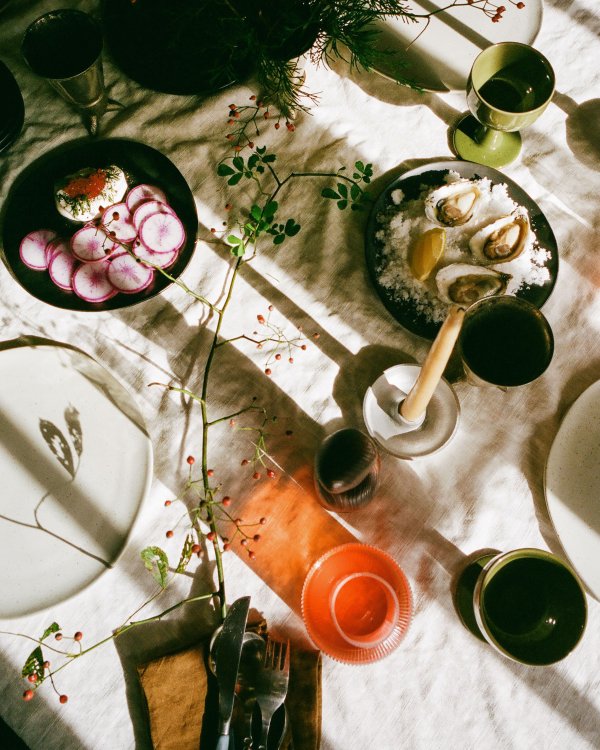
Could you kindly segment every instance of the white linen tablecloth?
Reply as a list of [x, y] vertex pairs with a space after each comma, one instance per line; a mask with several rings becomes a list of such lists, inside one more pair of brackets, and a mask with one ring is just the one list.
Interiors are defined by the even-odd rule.
[[[544, 506], [543, 475], [546, 457], [563, 415], [578, 395], [600, 376], [600, 261], [598, 252], [600, 141], [600, 17], [596, 0], [547, 0], [537, 46], [551, 61], [557, 75], [557, 95], [541, 118], [524, 132], [521, 158], [505, 170], [542, 208], [555, 231], [561, 255], [557, 286], [544, 309], [555, 333], [555, 356], [547, 373], [537, 383], [505, 393], [457, 385], [463, 417], [453, 442], [437, 455], [411, 464], [385, 457], [381, 495], [365, 510], [336, 519], [352, 536], [392, 553], [410, 579], [414, 595], [415, 617], [401, 647], [381, 662], [359, 667], [323, 660], [323, 750], [361, 750], [366, 747], [417, 750], [565, 748], [583, 750], [600, 747], [600, 607], [590, 596], [588, 628], [579, 647], [562, 663], [542, 669], [518, 665], [503, 658], [464, 629], [452, 608], [451, 584], [466, 555], [480, 548], [510, 549], [527, 546], [558, 549]], [[292, 366], [278, 362], [270, 379], [263, 375], [265, 354], [244, 341], [234, 346], [215, 371], [212, 402], [226, 410], [257, 394], [295, 435], [272, 448], [285, 473], [264, 490], [259, 512], [272, 517], [254, 562], [231, 553], [224, 556], [229, 598], [251, 593], [253, 606], [296, 643], [307, 642], [297, 603], [301, 581], [287, 579], [281, 558], [269, 568], [268, 552], [284, 539], [291, 554], [325, 544], [305, 532], [303, 514], [315, 519], [310, 463], [321, 437], [342, 425], [362, 426], [361, 403], [365, 389], [386, 366], [412, 358], [422, 362], [428, 345], [403, 329], [384, 309], [369, 282], [363, 256], [364, 215], [343, 213], [319, 196], [322, 184], [305, 181], [280, 198], [286, 214], [300, 221], [303, 230], [280, 249], [268, 249], [243, 271], [225, 326], [226, 334], [252, 333], [257, 316], [273, 303], [275, 319], [290, 330], [302, 326], [310, 342]], [[0, 629], [36, 634], [55, 618], [67, 632], [83, 630], [86, 644], [98, 640], [123, 621], [153, 588], [138, 553], [147, 544], [159, 544], [176, 558], [178, 541], [163, 538], [169, 523], [162, 502], [176, 492], [186, 474], [185, 456], [198, 451], [198, 413], [178, 396], [145, 386], [152, 381], [172, 382], [198, 392], [213, 319], [175, 285], [140, 307], [87, 315], [53, 308], [31, 296], [0, 268], [1, 340], [32, 334], [76, 345], [108, 368], [134, 395], [145, 417], [155, 450], [155, 480], [119, 564], [83, 593], [45, 613], [0, 624]], [[69, 666], [57, 679], [69, 702], [62, 706], [48, 684], [27, 704], [19, 671], [31, 644], [0, 635], [0, 714], [33, 750], [140, 750], [151, 746], [135, 664], [194, 640], [214, 623], [208, 607], [196, 606], [133, 632]], [[307, 87], [320, 93], [320, 104], [298, 119], [296, 133], [265, 127], [260, 137], [290, 169], [331, 170], [358, 160], [373, 163], [379, 189], [404, 169], [451, 157], [446, 130], [465, 107], [464, 93], [420, 94], [393, 85], [374, 74], [350, 73], [345, 65], [317, 69], [307, 64]], [[227, 219], [226, 202], [241, 202], [241, 191], [227, 191], [215, 167], [227, 152], [226, 125], [228, 103], [246, 103], [253, 89], [237, 85], [210, 99], [164, 95], [145, 90], [122, 74], [105, 54], [105, 76], [109, 94], [126, 108], [103, 119], [103, 136], [141, 140], [167, 155], [182, 172], [194, 193], [200, 224], [197, 248], [183, 279], [211, 299], [220, 298], [229, 257], [209, 231]], [[0, 194], [3, 201], [20, 170], [53, 147], [84, 135], [79, 119], [46, 83], [29, 72], [18, 53], [22, 32], [35, 17], [59, 5], [94, 10], [95, 2], [64, 3], [17, 1], [0, 13], [0, 58], [13, 70], [25, 97], [26, 119], [21, 137], [0, 159]], [[240, 507], [256, 488], [238, 464], [249, 449], [224, 429], [211, 444], [211, 463], [225, 476]], [[208, 562], [182, 578], [149, 615], [186, 596], [209, 589], [214, 571]], [[290, 526], [277, 525], [278, 504], [291, 486], [298, 488], [286, 516]], [[24, 565], [36, 550], [23, 550]]]

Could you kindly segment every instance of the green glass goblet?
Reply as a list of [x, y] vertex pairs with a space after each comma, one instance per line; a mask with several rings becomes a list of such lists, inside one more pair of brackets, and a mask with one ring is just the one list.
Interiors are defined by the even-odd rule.
[[540, 52], [525, 44], [513, 42], [502, 42], [486, 48], [474, 61], [467, 84], [467, 103], [471, 113], [464, 116], [455, 127], [452, 133], [453, 144], [457, 155], [466, 160], [497, 168], [502, 167], [514, 161], [520, 153], [521, 137], [518, 131], [532, 124], [542, 113], [552, 99], [555, 85], [555, 75], [550, 63]]

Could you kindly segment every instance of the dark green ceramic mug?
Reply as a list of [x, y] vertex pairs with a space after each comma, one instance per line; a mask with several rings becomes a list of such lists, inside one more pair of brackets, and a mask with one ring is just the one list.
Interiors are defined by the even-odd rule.
[[521, 137], [518, 131], [530, 125], [543, 113], [553, 96], [555, 84], [554, 71], [546, 58], [531, 46], [515, 42], [504, 42], [492, 45], [479, 54], [472, 66], [467, 85], [467, 104], [472, 114], [461, 119], [453, 131], [453, 142], [457, 154], [464, 159], [498, 168], [506, 165], [517, 159], [521, 146]]
[[538, 666], [552, 664], [566, 657], [581, 640], [587, 620], [587, 603], [582, 583], [570, 566], [552, 553], [537, 549], [525, 548], [493, 556], [484, 566], [476, 582], [473, 594], [473, 608], [478, 627], [486, 641], [502, 654], [520, 663]]

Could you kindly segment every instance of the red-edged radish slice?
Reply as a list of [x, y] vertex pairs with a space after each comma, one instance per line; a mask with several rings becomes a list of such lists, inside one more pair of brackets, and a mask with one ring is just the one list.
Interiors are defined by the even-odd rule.
[[49, 242], [46, 246], [45, 252], [48, 268], [53, 257], [59, 253], [65, 252], [71, 256], [70, 239], [68, 238], [63, 238], [57, 237]]
[[108, 265], [107, 276], [114, 287], [125, 293], [134, 293], [139, 292], [146, 288], [151, 284], [154, 277], [154, 270], [144, 265], [127, 252], [112, 256], [109, 260]]
[[84, 263], [75, 270], [72, 280], [73, 291], [81, 298], [91, 303], [98, 303], [109, 299], [116, 295], [117, 291], [108, 279], [107, 272], [108, 263], [105, 260], [93, 263]]
[[56, 286], [66, 291], [73, 291], [72, 281], [75, 270], [79, 264], [70, 251], [59, 250], [54, 254], [49, 263], [48, 269], [50, 277]]
[[155, 213], [168, 213], [175, 214], [174, 210], [168, 205], [157, 200], [151, 200], [143, 203], [133, 212], [133, 223], [137, 230], [139, 231], [141, 224], [145, 218]]
[[144, 219], [140, 226], [139, 234], [139, 238], [146, 248], [154, 252], [163, 253], [169, 253], [180, 249], [184, 244], [186, 237], [184, 228], [182, 223], [175, 214], [165, 213], [157, 213], [151, 215]]
[[21, 259], [25, 265], [34, 270], [43, 270], [47, 269], [46, 247], [48, 243], [56, 238], [57, 234], [55, 231], [47, 229], [41, 229], [29, 233], [23, 238], [20, 244], [19, 251]]
[[112, 238], [108, 237], [104, 231], [94, 224], [88, 224], [73, 234], [71, 241], [71, 249], [74, 256], [83, 262], [94, 262], [103, 260], [115, 250], [118, 246]]
[[170, 267], [175, 261], [179, 255], [179, 251], [176, 250], [171, 253], [157, 253], [147, 249], [146, 247], [137, 240], [133, 245], [133, 253], [142, 261], [147, 261], [154, 266], [163, 269]]
[[126, 243], [133, 241], [137, 235], [137, 229], [133, 226], [131, 213], [124, 202], [113, 205], [106, 209], [102, 216], [102, 220], [103, 228], [109, 236]]
[[164, 192], [156, 186], [147, 184], [140, 184], [130, 190], [125, 199], [127, 206], [132, 214], [135, 210], [135, 209], [145, 201], [156, 200], [166, 204], [167, 198]]

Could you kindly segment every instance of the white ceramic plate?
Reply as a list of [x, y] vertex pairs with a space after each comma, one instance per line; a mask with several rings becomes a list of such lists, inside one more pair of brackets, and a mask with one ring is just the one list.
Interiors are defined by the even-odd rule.
[[585, 391], [573, 404], [563, 420], [550, 451], [545, 472], [545, 486], [546, 500], [551, 519], [565, 552], [589, 590], [596, 598], [600, 598], [600, 380]]
[[87, 586], [115, 562], [126, 542], [152, 477], [152, 449], [141, 414], [132, 397], [109, 372], [80, 350], [50, 342], [14, 347], [15, 341], [0, 346], [0, 438], [0, 568], [2, 575], [0, 614], [2, 618], [22, 616], [61, 602]]
[[[425, 21], [421, 20], [417, 23], [404, 21], [400, 18], [391, 18], [377, 24], [381, 33], [378, 39], [378, 47], [396, 52], [377, 63], [377, 70], [388, 78], [396, 79], [398, 62], [404, 60], [410, 65], [402, 70], [401, 74], [426, 90], [439, 92], [465, 89], [472, 63], [480, 52], [491, 44], [507, 41], [512, 41], [532, 44], [537, 36], [542, 22], [542, 0], [526, 0], [524, 9], [519, 9], [509, 2], [505, 4], [506, 9], [501, 21], [494, 23], [476, 6], [463, 6], [442, 12], [432, 17], [428, 27], [418, 36], [425, 27]], [[447, 0], [411, 0], [408, 4], [414, 14], [425, 14], [447, 6]]]

